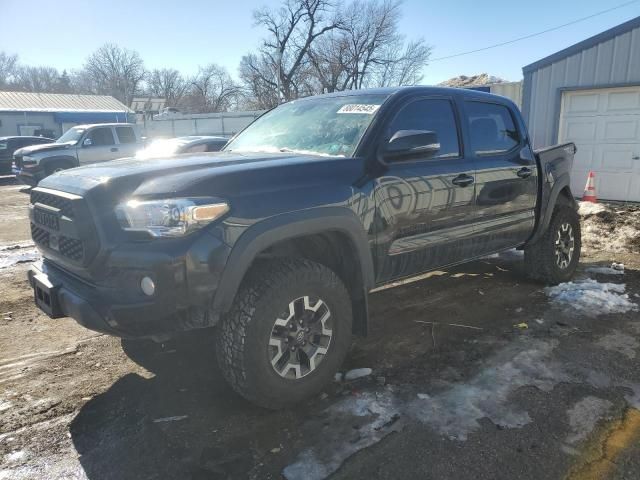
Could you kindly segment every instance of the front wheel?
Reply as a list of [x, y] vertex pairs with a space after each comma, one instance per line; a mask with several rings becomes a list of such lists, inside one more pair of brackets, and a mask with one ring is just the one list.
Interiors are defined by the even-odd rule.
[[250, 401], [266, 408], [278, 409], [297, 403], [319, 392], [331, 379], [345, 358], [351, 342], [352, 315], [350, 297], [343, 283], [333, 271], [322, 265], [303, 259], [288, 259], [279, 261], [267, 262], [252, 271], [237, 296], [230, 312], [222, 319], [217, 332], [217, 358], [224, 376], [235, 390]]
[[581, 249], [581, 232], [579, 215], [574, 209], [568, 206], [557, 206], [553, 214], [547, 231], [535, 244], [525, 247], [525, 266], [530, 277], [553, 285], [570, 280], [573, 276], [578, 265]]

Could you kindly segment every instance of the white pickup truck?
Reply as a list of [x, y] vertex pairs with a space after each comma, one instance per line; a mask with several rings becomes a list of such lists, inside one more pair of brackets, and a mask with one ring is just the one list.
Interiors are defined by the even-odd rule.
[[92, 163], [102, 162], [119, 158], [133, 156], [144, 146], [137, 126], [133, 124], [123, 123], [78, 125], [71, 128], [53, 143], [32, 146], [19, 149], [14, 154], [14, 161], [18, 179], [28, 185], [34, 186], [42, 179], [58, 171]]

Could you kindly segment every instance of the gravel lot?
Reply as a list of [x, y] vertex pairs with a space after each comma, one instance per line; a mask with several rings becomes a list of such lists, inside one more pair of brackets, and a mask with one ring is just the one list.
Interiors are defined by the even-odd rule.
[[[29, 197], [9, 180], [0, 181], [0, 479], [278, 479], [364, 478], [483, 479], [640, 479], [640, 313], [639, 209], [618, 207], [591, 214], [585, 219], [587, 252], [575, 284], [550, 291], [524, 278], [519, 252], [511, 252], [374, 293], [371, 298], [372, 329], [367, 339], [356, 339], [344, 369], [372, 368], [372, 375], [347, 382], [334, 382], [322, 395], [307, 404], [281, 413], [261, 410], [240, 398], [224, 383], [216, 365], [210, 334], [182, 338], [164, 345], [120, 340], [85, 330], [70, 319], [51, 320], [34, 307], [25, 274], [29, 262], [37, 255], [30, 243], [26, 209]], [[625, 263], [624, 271], [610, 268], [612, 262]]]

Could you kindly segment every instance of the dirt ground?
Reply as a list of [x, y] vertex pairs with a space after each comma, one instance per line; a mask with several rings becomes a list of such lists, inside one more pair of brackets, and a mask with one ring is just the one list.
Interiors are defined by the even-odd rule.
[[[0, 480], [11, 479], [295, 479], [421, 478], [426, 479], [640, 479], [640, 313], [640, 258], [636, 249], [637, 229], [618, 234], [622, 226], [634, 226], [632, 210], [600, 212], [585, 218], [587, 252], [574, 285], [550, 291], [524, 277], [519, 252], [510, 252], [374, 293], [371, 297], [371, 330], [367, 339], [356, 339], [343, 370], [371, 367], [373, 374], [350, 382], [334, 382], [317, 398], [292, 410], [269, 412], [245, 402], [225, 384], [216, 366], [211, 335], [201, 333], [162, 345], [125, 341], [88, 331], [69, 319], [51, 320], [36, 309], [24, 274], [32, 257], [26, 214], [28, 196], [8, 180], [0, 184]], [[609, 268], [612, 262], [625, 263], [624, 272]]]

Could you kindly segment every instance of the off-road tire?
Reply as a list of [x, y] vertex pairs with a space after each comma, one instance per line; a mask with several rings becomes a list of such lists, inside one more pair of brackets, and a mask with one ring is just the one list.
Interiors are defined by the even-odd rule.
[[[555, 207], [548, 229], [544, 235], [534, 244], [525, 247], [525, 269], [530, 278], [552, 285], [568, 281], [572, 278], [579, 263], [581, 244], [581, 231], [579, 214], [571, 206], [559, 205]], [[557, 261], [555, 251], [558, 232], [561, 227], [567, 224], [571, 226], [574, 239], [574, 248], [572, 257], [566, 268], [559, 268]]]
[[[269, 409], [280, 409], [297, 403], [316, 394], [331, 380], [343, 361], [351, 345], [352, 314], [350, 297], [344, 284], [332, 270], [320, 264], [304, 259], [286, 259], [266, 262], [253, 269], [243, 283], [230, 311], [221, 320], [217, 328], [216, 349], [218, 363], [224, 376], [235, 391], [253, 403]], [[275, 322], [291, 302], [298, 298], [310, 295], [322, 299], [330, 311], [332, 318], [332, 336], [326, 353], [313, 371], [300, 378], [290, 379], [281, 377], [272, 366], [269, 342]]]

